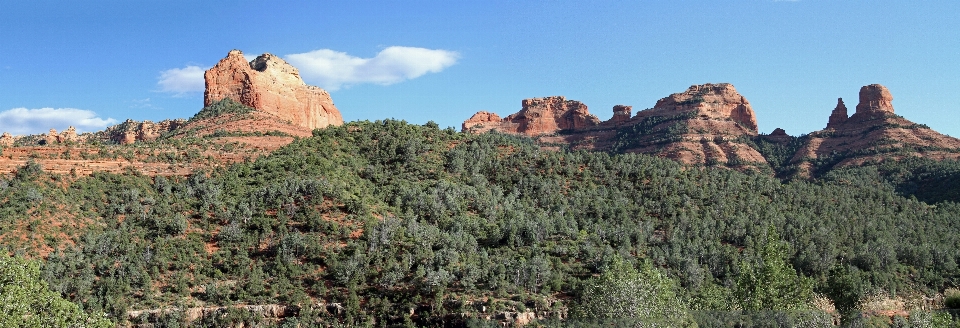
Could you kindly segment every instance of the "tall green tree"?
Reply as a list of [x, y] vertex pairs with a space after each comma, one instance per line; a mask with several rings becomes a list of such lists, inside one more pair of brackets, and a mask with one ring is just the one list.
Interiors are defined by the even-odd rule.
[[799, 309], [807, 306], [813, 298], [812, 279], [799, 275], [793, 267], [787, 262], [788, 256], [788, 244], [780, 240], [779, 234], [772, 228], [768, 228], [767, 233], [761, 237], [754, 249], [753, 254], [749, 254], [740, 261], [735, 295], [741, 308], [746, 311]]
[[13, 257], [3, 254], [0, 258], [0, 327], [113, 327], [112, 323], [102, 316], [96, 315], [91, 316], [84, 312], [75, 304], [68, 301], [49, 289], [47, 283], [41, 279], [39, 263], [18, 257]]

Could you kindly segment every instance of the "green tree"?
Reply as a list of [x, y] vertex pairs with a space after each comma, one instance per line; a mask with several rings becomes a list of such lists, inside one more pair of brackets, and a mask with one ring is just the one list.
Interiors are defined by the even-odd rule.
[[59, 295], [49, 289], [47, 283], [40, 278], [40, 264], [22, 258], [0, 255], [0, 327], [113, 327], [113, 323], [99, 315], [91, 316], [85, 313], [76, 305], [64, 299]]
[[606, 320], [616, 320], [631, 319], [636, 326], [665, 327], [697, 327], [686, 306], [675, 293], [676, 283], [660, 271], [645, 262], [639, 270], [616, 256], [600, 276], [588, 280], [580, 297], [579, 305], [573, 309], [573, 316], [583, 319]]
[[825, 293], [833, 302], [835, 307], [841, 316], [841, 323], [845, 326], [854, 322], [854, 320], [860, 317], [861, 304], [860, 301], [868, 292], [871, 288], [869, 281], [864, 277], [862, 273], [854, 267], [847, 265], [837, 265], [828, 277], [826, 282]]
[[799, 275], [793, 267], [787, 263], [788, 256], [787, 251], [788, 245], [780, 240], [779, 236], [773, 228], [769, 228], [755, 249], [753, 254], [749, 254], [740, 261], [735, 296], [741, 308], [746, 311], [799, 309], [806, 306], [813, 297], [812, 279]]

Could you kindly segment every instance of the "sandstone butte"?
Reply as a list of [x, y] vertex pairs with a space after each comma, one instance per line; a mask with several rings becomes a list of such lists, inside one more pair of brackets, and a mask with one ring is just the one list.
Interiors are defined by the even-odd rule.
[[[754, 149], [737, 141], [740, 136], [757, 137], [757, 120], [750, 104], [730, 83], [693, 85], [685, 91], [660, 99], [653, 108], [640, 111], [631, 118], [632, 106], [619, 105], [613, 106], [613, 116], [610, 120], [602, 122], [589, 112], [585, 104], [562, 97], [533, 98], [522, 101], [522, 110], [502, 119], [496, 114], [483, 111], [477, 113], [463, 123], [462, 130], [479, 133], [493, 130], [505, 133], [526, 135], [536, 137], [544, 144], [568, 144], [575, 149], [604, 150], [616, 150], [626, 152], [650, 153], [663, 157], [675, 159], [685, 163], [700, 164], [715, 162], [733, 165], [766, 165], [765, 159]], [[638, 131], [641, 122], [645, 130]]]
[[847, 109], [842, 99], [838, 99], [838, 104], [832, 112], [825, 129], [811, 133], [791, 160], [791, 163], [800, 164], [801, 169], [811, 169], [810, 160], [837, 155], [844, 157], [837, 165], [842, 166], [859, 164], [869, 160], [877, 160], [910, 156], [918, 156], [935, 159], [960, 158], [960, 140], [939, 133], [922, 124], [917, 124], [894, 113], [893, 96], [887, 88], [879, 84], [871, 84], [861, 88], [859, 92], [859, 102], [853, 115], [847, 116]]
[[[0, 172], [12, 172], [29, 160], [34, 160], [42, 165], [46, 171], [84, 175], [100, 171], [119, 172], [129, 167], [149, 175], [189, 175], [193, 168], [229, 164], [271, 152], [291, 142], [297, 137], [310, 137], [313, 129], [343, 124], [342, 118], [327, 92], [317, 87], [306, 85], [300, 77], [298, 70], [276, 56], [264, 54], [248, 63], [239, 50], [233, 50], [215, 66], [205, 73], [206, 90], [204, 101], [205, 107], [226, 97], [256, 110], [244, 115], [225, 115], [188, 121], [181, 119], [156, 122], [128, 120], [99, 132], [78, 134], [72, 127], [60, 133], [53, 129], [43, 135], [15, 136], [5, 133], [0, 137], [0, 145], [5, 147], [0, 162]], [[116, 156], [116, 149], [103, 152], [102, 146], [120, 145], [157, 140], [162, 136], [172, 139], [195, 137], [205, 138], [207, 146], [201, 147], [194, 142], [155, 145], [154, 153], [146, 152], [120, 158]], [[182, 157], [189, 153], [197, 155], [186, 161]]]
[[240, 50], [231, 50], [227, 56], [204, 74], [205, 81], [204, 106], [208, 106], [225, 98], [230, 98], [244, 105], [274, 116], [289, 123], [311, 129], [321, 128], [331, 125], [343, 125], [343, 119], [327, 91], [315, 86], [306, 85], [301, 78], [298, 70], [280, 58], [268, 53], [263, 54], [248, 63]]

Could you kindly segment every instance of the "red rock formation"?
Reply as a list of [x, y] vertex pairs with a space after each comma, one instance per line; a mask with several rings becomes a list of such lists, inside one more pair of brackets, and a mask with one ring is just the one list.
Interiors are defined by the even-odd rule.
[[613, 108], [613, 117], [607, 122], [616, 123], [622, 123], [627, 121], [631, 119], [632, 113], [632, 106], [622, 105], [615, 105]]
[[151, 141], [156, 139], [165, 133], [173, 130], [185, 125], [186, 121], [182, 119], [170, 120], [166, 120], [156, 123], [149, 121], [140, 122], [128, 119], [122, 123], [109, 127], [103, 131], [96, 133], [99, 139], [113, 142], [121, 144], [131, 144], [138, 141]]
[[470, 118], [462, 123], [462, 131], [473, 131], [477, 133], [481, 133], [498, 127], [501, 122], [501, 118], [497, 114], [485, 111], [481, 111], [476, 113]]
[[3, 132], [2, 136], [0, 136], [0, 145], [7, 146], [12, 146], [16, 139], [8, 132]]
[[57, 143], [77, 142], [82, 141], [77, 134], [75, 129], [73, 126], [69, 126], [68, 128], [57, 136]]
[[838, 98], [838, 104], [832, 112], [827, 125], [828, 129], [834, 128], [845, 123], [848, 118], [847, 109], [844, 104], [842, 98]]
[[268, 53], [260, 56], [248, 63], [239, 50], [233, 50], [216, 65], [204, 73], [206, 88], [204, 100], [205, 107], [225, 98], [230, 98], [242, 104], [273, 115], [294, 124], [312, 129], [325, 127], [329, 125], [343, 125], [343, 120], [340, 113], [334, 105], [329, 93], [318, 87], [306, 85], [302, 80], [298, 70], [281, 59]]
[[[691, 164], [725, 164], [731, 167], [744, 168], [766, 164], [765, 159], [755, 149], [738, 141], [741, 136], [757, 136], [756, 118], [748, 101], [728, 83], [691, 86], [687, 91], [661, 99], [654, 108], [641, 111], [631, 118], [632, 107], [623, 105], [613, 106], [614, 116], [601, 124], [598, 119], [587, 111], [587, 106], [577, 101], [569, 101], [562, 97], [537, 98], [524, 100], [522, 111], [501, 119], [493, 113], [479, 112], [463, 123], [463, 130], [478, 133], [490, 130], [534, 136], [541, 142], [552, 145], [566, 143], [577, 149], [649, 153]], [[561, 130], [567, 130], [560, 135], [547, 135]], [[652, 122], [646, 120], [656, 117]]]
[[866, 161], [913, 156], [939, 159], [960, 157], [960, 140], [939, 133], [922, 124], [917, 124], [893, 113], [892, 96], [887, 88], [878, 84], [872, 84], [861, 88], [856, 112], [845, 120], [835, 119], [843, 116], [845, 109], [841, 101], [831, 115], [830, 122], [825, 130], [817, 131], [810, 134], [805, 143], [791, 159], [791, 163], [797, 163], [806, 170], [812, 169], [813, 158], [832, 157], [839, 160], [838, 166], [855, 165]]
[[600, 122], [597, 117], [589, 113], [587, 106], [576, 100], [567, 100], [562, 96], [551, 97], [524, 99], [522, 103], [522, 109], [518, 112], [502, 119], [498, 123], [494, 121], [499, 116], [486, 112], [478, 112], [463, 124], [464, 131], [484, 132], [490, 130], [495, 130], [506, 133], [524, 134], [532, 136], [555, 133], [561, 130], [574, 130], [597, 126]]
[[758, 135], [756, 117], [748, 101], [730, 83], [692, 85], [685, 91], [660, 99], [653, 108], [638, 112], [628, 124], [646, 122], [651, 119], [657, 124], [650, 127], [635, 140], [619, 140], [631, 146], [623, 151], [629, 152], [650, 153], [659, 156], [674, 159], [687, 164], [710, 165], [720, 164], [741, 169], [768, 165], [762, 155], [752, 147], [739, 141], [741, 137], [753, 137]]
[[733, 85], [728, 83], [709, 84], [695, 85], [688, 88], [685, 92], [673, 94], [658, 101], [653, 109], [642, 111], [637, 116], [654, 116], [671, 115], [694, 111], [704, 117], [717, 119], [731, 119], [743, 125], [756, 135], [757, 129], [757, 123], [755, 114], [747, 100], [737, 92]]
[[785, 129], [779, 128], [774, 129], [769, 135], [762, 136], [763, 139], [771, 142], [784, 144], [790, 142], [794, 138], [785, 133]]
[[54, 144], [58, 142], [58, 135], [56, 129], [52, 128], [51, 127], [48, 134], [43, 137], [43, 144], [48, 144], [46, 145]]
[[879, 84], [872, 84], [861, 87], [859, 94], [859, 102], [856, 108], [856, 114], [862, 114], [881, 112], [894, 113], [892, 102], [893, 98], [892, 95], [887, 88]]

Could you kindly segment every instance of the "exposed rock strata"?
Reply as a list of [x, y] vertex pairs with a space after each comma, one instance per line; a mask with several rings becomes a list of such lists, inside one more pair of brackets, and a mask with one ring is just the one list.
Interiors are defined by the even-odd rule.
[[587, 106], [577, 101], [569, 101], [562, 97], [537, 98], [524, 100], [522, 111], [500, 119], [495, 113], [479, 112], [463, 123], [463, 130], [479, 133], [491, 130], [508, 133], [536, 136], [544, 144], [568, 144], [575, 149], [605, 150], [650, 153], [692, 164], [723, 164], [735, 166], [759, 164], [766, 165], [764, 159], [756, 150], [738, 141], [741, 136], [753, 137], [757, 135], [756, 117], [748, 101], [730, 83], [693, 85], [685, 91], [660, 99], [653, 108], [644, 110], [631, 117], [632, 107], [624, 105], [613, 106], [613, 118], [602, 123], [587, 111]]
[[498, 114], [484, 111], [479, 111], [462, 123], [462, 131], [473, 131], [477, 133], [480, 133], [499, 128], [502, 120]]
[[739, 94], [732, 84], [727, 83], [709, 84], [693, 85], [683, 92], [673, 94], [657, 101], [653, 109], [638, 113], [638, 116], [658, 116], [671, 115], [690, 112], [694, 112], [706, 118], [726, 120], [730, 119], [746, 127], [756, 135], [757, 123], [755, 114], [746, 98]]
[[[805, 170], [813, 169], [811, 160], [829, 158], [828, 165], [846, 166], [861, 163], [865, 161], [916, 156], [939, 159], [960, 157], [960, 140], [939, 133], [924, 125], [915, 123], [895, 114], [892, 103], [893, 97], [887, 88], [878, 84], [872, 84], [861, 88], [856, 113], [845, 119], [846, 109], [841, 100], [832, 113], [826, 129], [811, 133], [804, 144], [792, 158], [791, 163], [798, 164]], [[807, 175], [811, 172], [800, 172]]]
[[608, 121], [615, 124], [625, 122], [630, 120], [632, 115], [632, 106], [622, 105], [615, 105], [613, 108], [613, 114], [612, 118]]
[[894, 113], [894, 109], [892, 103], [893, 97], [887, 88], [879, 84], [873, 84], [862, 87], [859, 93], [859, 102], [856, 108], [856, 114], [871, 114], [879, 112], [882, 113]]
[[114, 143], [123, 144], [131, 144], [138, 141], [151, 141], [155, 140], [164, 134], [178, 128], [182, 127], [186, 122], [184, 119], [166, 120], [155, 123], [151, 121], [146, 121], [140, 122], [129, 119], [119, 124], [109, 127], [103, 131], [95, 133], [98, 139]]
[[470, 130], [475, 127], [477, 132], [495, 130], [506, 133], [522, 134], [532, 136], [555, 133], [561, 130], [572, 130], [581, 129], [598, 125], [600, 121], [597, 117], [589, 113], [587, 106], [581, 102], [573, 100], [567, 100], [562, 96], [525, 99], [521, 103], [523, 109], [496, 122], [498, 115], [486, 112], [479, 112], [463, 123], [463, 130]]
[[292, 124], [312, 129], [333, 125], [338, 126], [343, 124], [342, 116], [335, 106], [328, 92], [318, 87], [307, 85], [302, 81], [298, 70], [281, 59], [269, 53], [261, 55], [248, 63], [239, 50], [231, 50], [227, 56], [204, 74], [206, 87], [204, 98], [204, 107], [226, 98], [230, 98], [242, 104], [275, 116]]

